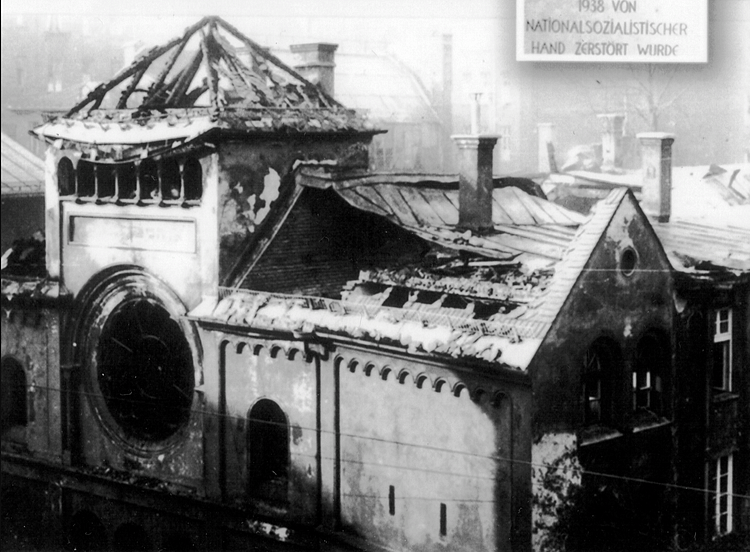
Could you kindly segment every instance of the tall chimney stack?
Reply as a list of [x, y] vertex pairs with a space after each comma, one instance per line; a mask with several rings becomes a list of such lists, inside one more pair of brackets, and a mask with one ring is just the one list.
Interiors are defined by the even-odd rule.
[[498, 139], [496, 135], [479, 135], [480, 122], [479, 103], [479, 94], [475, 94], [472, 109], [472, 134], [466, 135], [455, 135], [451, 136], [459, 150], [459, 217], [458, 226], [479, 233], [485, 233], [493, 229], [492, 214], [493, 182], [493, 149]]
[[643, 183], [641, 204], [645, 213], [659, 222], [668, 222], [671, 214], [672, 160], [672, 145], [674, 141], [674, 134], [657, 132], [638, 133], [637, 137], [641, 144], [642, 170], [642, 183]]
[[597, 117], [601, 123], [602, 131], [602, 164], [601, 169], [604, 171], [611, 171], [622, 168], [622, 143], [624, 119], [624, 115], [620, 114], [599, 114]]
[[335, 53], [338, 47], [338, 44], [326, 43], [310, 43], [306, 44], [290, 45], [291, 52], [298, 57], [299, 61], [294, 68], [305, 78], [315, 84], [319, 85], [329, 96], [334, 97], [335, 88], [334, 83]]

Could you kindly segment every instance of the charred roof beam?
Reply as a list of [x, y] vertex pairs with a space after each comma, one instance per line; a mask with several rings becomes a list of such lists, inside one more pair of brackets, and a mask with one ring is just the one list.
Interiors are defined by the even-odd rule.
[[202, 19], [194, 25], [188, 28], [182, 37], [174, 39], [161, 47], [157, 47], [152, 49], [140, 59], [136, 61], [128, 67], [123, 70], [111, 80], [98, 86], [83, 100], [77, 104], [65, 114], [66, 118], [74, 114], [94, 100], [97, 108], [101, 104], [105, 95], [114, 88], [126, 79], [139, 71], [142, 67], [150, 65], [153, 61], [175, 46], [186, 40], [194, 33], [213, 18], [208, 17]]

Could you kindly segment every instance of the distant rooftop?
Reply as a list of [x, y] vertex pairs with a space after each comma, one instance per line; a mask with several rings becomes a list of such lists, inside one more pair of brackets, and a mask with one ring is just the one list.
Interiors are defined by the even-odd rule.
[[27, 196], [44, 195], [44, 162], [3, 132], [2, 137], [2, 196]]

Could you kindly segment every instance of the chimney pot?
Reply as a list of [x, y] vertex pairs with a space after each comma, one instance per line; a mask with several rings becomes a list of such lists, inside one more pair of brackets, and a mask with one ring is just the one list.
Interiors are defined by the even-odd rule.
[[334, 80], [335, 56], [338, 45], [330, 43], [309, 43], [305, 44], [290, 45], [291, 52], [296, 55], [299, 61], [294, 68], [305, 78], [311, 82], [321, 87], [329, 96], [333, 97], [335, 89]]
[[487, 232], [493, 228], [492, 213], [493, 179], [493, 149], [499, 137], [494, 135], [456, 135], [452, 136], [459, 150], [459, 217], [458, 226], [479, 233]]
[[672, 159], [672, 145], [675, 138], [674, 134], [657, 132], [638, 133], [637, 137], [641, 144], [642, 168], [642, 204], [644, 212], [648, 215], [655, 218], [658, 222], [668, 222], [671, 215]]
[[613, 171], [622, 167], [622, 148], [623, 128], [625, 116], [621, 114], [599, 114], [597, 117], [601, 123], [602, 131], [602, 165], [601, 169], [604, 171]]

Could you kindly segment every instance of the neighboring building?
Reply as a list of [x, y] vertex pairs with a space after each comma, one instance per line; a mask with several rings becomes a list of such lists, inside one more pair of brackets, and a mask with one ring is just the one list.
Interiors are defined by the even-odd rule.
[[43, 234], [45, 225], [44, 218], [44, 165], [42, 161], [3, 132], [2, 137], [2, 224], [0, 253], [5, 253], [16, 240], [27, 238], [38, 232]]
[[370, 169], [376, 171], [413, 172], [447, 172], [450, 167], [442, 154], [451, 133], [450, 127], [443, 123], [428, 94], [415, 72], [391, 55], [376, 52], [369, 48], [360, 52], [350, 46], [350, 51], [338, 51], [336, 44], [293, 44], [290, 50], [273, 50], [274, 53], [291, 64], [313, 83], [320, 84], [329, 94], [349, 107], [363, 113], [374, 126], [387, 132], [375, 136], [370, 146]]
[[[151, 50], [68, 112], [35, 130], [47, 142], [46, 275], [35, 280], [2, 273], [3, 509], [15, 513], [2, 528], [44, 547], [150, 549], [267, 549], [552, 550], [626, 543], [636, 550], [651, 549], [693, 525], [693, 502], [677, 492], [690, 478], [699, 440], [689, 424], [705, 365], [684, 377], [682, 332], [688, 283], [712, 279], [680, 252], [684, 238], [673, 224], [667, 250], [630, 190], [614, 189], [587, 218], [521, 189], [527, 182], [492, 177], [493, 137], [457, 136], [460, 177], [368, 173], [367, 145], [378, 130], [224, 21], [210, 16], [187, 29], [184, 36]], [[746, 529], [748, 506], [738, 499], [727, 509], [720, 498], [747, 493], [747, 447], [739, 439], [747, 417], [741, 406], [748, 382], [734, 372], [731, 386], [711, 403], [723, 418], [737, 420], [700, 461], [716, 472], [718, 532]], [[711, 259], [726, 271], [733, 298], [717, 286], [717, 352], [728, 342], [738, 369], [747, 358], [747, 278], [750, 262], [729, 254]], [[161, 68], [145, 87], [140, 83], [154, 63]], [[644, 185], [660, 190], [660, 172]], [[747, 231], [734, 236], [734, 244], [750, 241]], [[706, 427], [722, 427], [714, 416]]]

